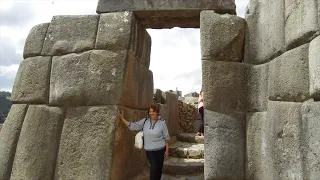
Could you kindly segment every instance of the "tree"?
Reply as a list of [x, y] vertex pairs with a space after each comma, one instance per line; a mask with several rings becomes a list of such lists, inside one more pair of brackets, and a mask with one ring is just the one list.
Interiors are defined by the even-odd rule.
[[9, 92], [0, 91], [0, 124], [2, 124], [5, 120], [8, 115], [9, 112], [12, 104], [10, 100], [11, 96], [11, 93]]

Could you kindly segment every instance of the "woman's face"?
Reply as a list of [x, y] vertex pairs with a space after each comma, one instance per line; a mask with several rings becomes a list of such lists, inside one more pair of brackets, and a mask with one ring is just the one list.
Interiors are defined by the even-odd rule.
[[158, 117], [158, 113], [151, 108], [149, 110], [149, 115], [151, 118], [152, 119], [157, 119]]

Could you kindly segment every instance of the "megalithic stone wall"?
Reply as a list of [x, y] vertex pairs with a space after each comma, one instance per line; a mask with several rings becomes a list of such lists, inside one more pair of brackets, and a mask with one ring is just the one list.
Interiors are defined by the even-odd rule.
[[319, 0], [299, 0], [295, 1], [287, 0], [272, 1], [262, 0], [251, 0], [247, 9], [246, 19], [248, 24], [246, 33], [245, 54], [245, 62], [250, 63], [247, 104], [246, 145], [247, 152], [246, 161], [246, 178], [252, 180], [304, 179], [320, 179], [320, 136], [319, 132], [320, 126], [320, 104], [319, 100], [320, 66], [319, 6]]
[[245, 175], [245, 164], [244, 160], [245, 154], [245, 117], [247, 89], [247, 78], [248, 66], [242, 63], [243, 57], [243, 48], [245, 33], [245, 20], [239, 17], [232, 15], [221, 15], [217, 14], [212, 11], [202, 11], [201, 14], [200, 24], [202, 63], [203, 90], [205, 102], [204, 103], [205, 111], [204, 115], [205, 125], [205, 153], [204, 174], [206, 180], [221, 179], [244, 179]]
[[14, 104], [3, 127], [0, 138], [0, 180], [16, 179], [33, 180], [71, 179], [122, 180], [131, 179], [147, 167], [144, 151], [134, 149], [134, 132], [129, 131], [119, 120], [117, 113], [117, 109], [123, 109], [127, 120], [137, 120], [147, 117], [147, 109], [152, 102], [153, 90], [153, 75], [149, 69], [151, 44], [151, 38], [132, 12], [120, 12], [97, 15], [73, 16], [54, 16], [51, 22], [35, 26], [30, 32], [27, 38], [23, 55], [25, 59], [21, 63], [15, 81], [12, 94], [12, 100]]

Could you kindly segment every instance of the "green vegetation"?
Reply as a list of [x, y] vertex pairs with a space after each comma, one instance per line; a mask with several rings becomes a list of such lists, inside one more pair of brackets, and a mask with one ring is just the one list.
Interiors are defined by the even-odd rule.
[[12, 104], [10, 100], [11, 94], [12, 93], [8, 92], [0, 91], [0, 124], [2, 124], [5, 120], [10, 110]]

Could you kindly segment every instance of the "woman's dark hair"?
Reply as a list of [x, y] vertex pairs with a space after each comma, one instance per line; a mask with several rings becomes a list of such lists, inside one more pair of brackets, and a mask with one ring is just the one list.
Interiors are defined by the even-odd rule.
[[155, 104], [154, 104], [150, 105], [150, 106], [148, 110], [148, 115], [150, 110], [151, 109], [152, 109], [157, 113], [159, 114], [160, 110], [159, 111], [159, 106]]

